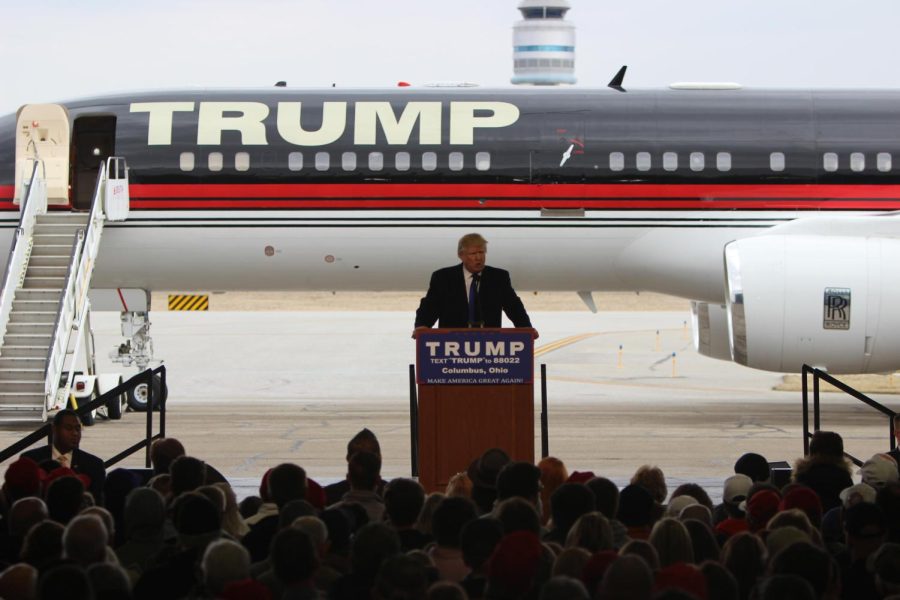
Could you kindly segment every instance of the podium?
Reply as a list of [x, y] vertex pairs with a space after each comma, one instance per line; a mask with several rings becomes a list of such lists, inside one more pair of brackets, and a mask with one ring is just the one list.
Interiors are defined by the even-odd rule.
[[534, 462], [534, 415], [533, 382], [534, 375], [533, 330], [529, 328], [474, 328], [470, 329], [430, 329], [417, 334], [416, 375], [418, 394], [418, 479], [427, 492], [443, 491], [452, 475], [464, 470], [486, 450], [494, 447], [503, 449], [513, 460]]

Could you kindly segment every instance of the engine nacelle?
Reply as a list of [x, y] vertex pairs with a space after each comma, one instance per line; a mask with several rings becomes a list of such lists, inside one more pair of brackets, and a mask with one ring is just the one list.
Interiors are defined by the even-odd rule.
[[726, 245], [725, 256], [729, 337], [733, 360], [750, 367], [778, 372], [798, 372], [804, 363], [835, 373], [874, 373], [900, 369], [900, 286], [896, 280], [900, 260], [900, 239], [807, 235], [766, 235], [736, 241]]
[[693, 338], [695, 350], [701, 355], [721, 360], [732, 361], [729, 339], [729, 333], [726, 306], [718, 304], [710, 304], [706, 302], [692, 301], [691, 305]]

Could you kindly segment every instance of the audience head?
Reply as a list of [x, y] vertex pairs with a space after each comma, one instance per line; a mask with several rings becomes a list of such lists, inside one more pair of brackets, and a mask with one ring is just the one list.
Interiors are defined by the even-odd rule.
[[445, 495], [450, 497], [457, 496], [465, 497], [471, 499], [472, 495], [472, 489], [473, 485], [466, 472], [458, 472], [449, 479], [445, 493]]
[[779, 511], [784, 511], [792, 509], [799, 509], [808, 517], [810, 522], [814, 527], [819, 528], [821, 525], [823, 510], [822, 504], [817, 493], [810, 488], [803, 486], [796, 486], [789, 490], [780, 501], [779, 507]]
[[165, 507], [163, 498], [158, 492], [150, 488], [135, 488], [126, 499], [124, 513], [125, 539], [145, 540], [161, 538], [165, 519]]
[[375, 522], [366, 524], [357, 532], [352, 544], [351, 555], [352, 572], [363, 580], [373, 581], [382, 563], [387, 559], [401, 553], [401, 544], [396, 532], [384, 524]]
[[63, 564], [54, 567], [41, 574], [38, 581], [36, 596], [38, 600], [56, 600], [62, 598], [69, 600], [93, 600], [94, 593], [86, 571], [81, 567], [70, 564]]
[[497, 500], [501, 501], [514, 497], [520, 497], [532, 502], [536, 506], [539, 499], [541, 473], [539, 468], [533, 464], [521, 461], [512, 461], [503, 466], [498, 475], [496, 484], [497, 490]]
[[346, 458], [347, 462], [349, 462], [353, 454], [360, 451], [372, 453], [381, 458], [381, 450], [379, 442], [375, 434], [366, 427], [360, 431], [348, 442]]
[[711, 498], [703, 487], [695, 483], [685, 483], [678, 486], [672, 493], [670, 500], [683, 495], [691, 496], [697, 503], [707, 507], [711, 511], [715, 508]]
[[722, 552], [722, 564], [735, 578], [738, 584], [741, 598], [747, 598], [759, 578], [765, 571], [768, 558], [766, 548], [763, 542], [757, 535], [746, 532], [741, 532], [732, 536], [725, 542]]
[[491, 517], [484, 517], [471, 520], [463, 526], [460, 537], [460, 546], [465, 564], [474, 571], [480, 571], [485, 565], [504, 534], [503, 527], [498, 519]]
[[26, 457], [20, 457], [9, 465], [4, 474], [3, 490], [9, 502], [14, 502], [18, 499], [31, 496], [40, 496], [44, 479], [46, 474], [35, 461]]
[[560, 539], [564, 540], [574, 522], [584, 514], [594, 511], [596, 503], [593, 492], [583, 484], [577, 483], [566, 483], [557, 488], [551, 498], [551, 511], [554, 529], [560, 534]]
[[348, 462], [348, 468], [347, 479], [352, 489], [362, 491], [374, 491], [380, 480], [381, 459], [380, 455], [370, 452], [361, 450], [352, 454]]
[[832, 585], [836, 584], [835, 579], [838, 575], [832, 559], [826, 551], [808, 542], [798, 542], [788, 546], [773, 557], [770, 562], [770, 572], [775, 575], [779, 574], [798, 575], [812, 584], [818, 598], [827, 597], [826, 593]]
[[654, 575], [647, 563], [637, 554], [628, 554], [622, 556], [611, 564], [606, 571], [600, 585], [599, 597], [610, 600], [647, 600], [651, 598], [654, 581]]
[[538, 467], [541, 473], [541, 483], [542, 487], [540, 492], [542, 512], [542, 524], [546, 524], [550, 517], [550, 498], [555, 490], [567, 480], [569, 475], [564, 463], [559, 459], [555, 457], [545, 457], [538, 463]]
[[746, 505], [746, 518], [750, 531], [755, 533], [766, 528], [769, 521], [777, 514], [781, 502], [781, 498], [778, 493], [770, 490], [761, 490], [751, 496]]
[[373, 597], [386, 600], [391, 599], [405, 599], [424, 598], [429, 587], [429, 581], [425, 568], [420, 561], [413, 557], [401, 554], [385, 559], [378, 572], [373, 590]]
[[664, 568], [679, 562], [694, 563], [694, 556], [691, 538], [684, 524], [679, 520], [672, 518], [663, 518], [654, 525], [649, 540], [656, 550], [660, 560], [660, 565]]
[[469, 478], [472, 482], [472, 498], [482, 515], [490, 512], [496, 499], [496, 488], [497, 478], [501, 469], [510, 462], [510, 458], [506, 452], [498, 448], [491, 448], [486, 451], [469, 465], [467, 472]]
[[425, 501], [425, 491], [421, 484], [414, 480], [405, 478], [395, 478], [385, 486], [384, 495], [386, 518], [394, 528], [406, 528], [411, 527], [416, 523]]
[[554, 576], [543, 585], [539, 598], [539, 600], [589, 600], [591, 597], [584, 585], [580, 580], [572, 577], [564, 576]]
[[593, 553], [603, 550], [613, 550], [613, 533], [608, 519], [601, 513], [596, 511], [584, 514], [578, 518], [569, 530], [566, 540], [566, 547], [574, 546], [581, 547]]
[[197, 458], [184, 455], [176, 458], [171, 462], [169, 470], [171, 481], [171, 492], [173, 497], [177, 497], [186, 492], [191, 492], [204, 485], [206, 477], [206, 466], [204, 462]]
[[154, 474], [169, 473], [172, 462], [176, 459], [186, 454], [186, 450], [180, 441], [174, 438], [161, 438], [156, 440], [151, 444], [150, 457]]
[[859, 472], [861, 477], [862, 482], [869, 485], [877, 490], [883, 488], [889, 483], [896, 482], [900, 479], [897, 462], [891, 456], [883, 454], [876, 454], [864, 462]]
[[615, 519], [617, 514], [619, 505], [620, 493], [617, 485], [609, 479], [602, 477], [594, 477], [585, 484], [593, 493], [595, 497], [595, 509], [609, 519]]
[[451, 498], [444, 498], [436, 508], [432, 517], [432, 531], [437, 545], [446, 548], [460, 548], [460, 536], [462, 529], [466, 523], [477, 518], [477, 511], [473, 502], [465, 498], [455, 497]]
[[488, 579], [485, 595], [489, 597], [522, 597], [532, 590], [538, 570], [543, 550], [538, 536], [531, 532], [519, 531], [505, 535], [498, 544], [490, 560], [488, 571]]
[[296, 500], [292, 500], [286, 504], [279, 510], [278, 517], [278, 528], [281, 529], [291, 526], [297, 519], [308, 516], [316, 516], [316, 510], [308, 501], [301, 499]]
[[37, 569], [30, 565], [23, 563], [17, 563], [8, 567], [0, 573], [0, 598], [7, 600], [32, 600], [35, 596], [35, 592], [38, 579], [38, 573]]
[[307, 490], [306, 473], [304, 469], [293, 463], [281, 463], [269, 472], [268, 481], [268, 494], [271, 500], [280, 508], [292, 500], [305, 500]]
[[654, 517], [654, 499], [644, 487], [636, 485], [628, 485], [621, 491], [619, 503], [618, 520], [628, 527], [646, 527], [652, 524]]
[[50, 518], [64, 525], [77, 515], [85, 505], [85, 486], [80, 478], [72, 476], [62, 476], [52, 481], [47, 489], [46, 502]]
[[659, 570], [660, 566], [659, 556], [654, 546], [645, 540], [633, 539], [626, 543], [620, 550], [620, 556], [633, 555], [639, 556], [648, 566], [654, 573]]
[[664, 474], [659, 467], [647, 465], [641, 465], [637, 470], [630, 480], [631, 485], [639, 485], [648, 490], [656, 503], [660, 504], [664, 503], [668, 495]]
[[173, 505], [173, 520], [180, 544], [185, 547], [203, 547], [221, 535], [221, 520], [218, 512], [212, 502], [207, 497], [195, 492], [187, 492], [178, 497]]
[[770, 467], [767, 460], [761, 455], [754, 453], [745, 453], [734, 463], [734, 470], [735, 474], [742, 474], [747, 476], [754, 482], [762, 482], [769, 481], [770, 477]]
[[709, 560], [720, 561], [721, 549], [709, 524], [705, 522], [694, 519], [683, 519], [682, 522], [686, 529], [690, 537], [694, 558], [694, 564], [700, 565], [704, 561]]
[[58, 522], [47, 520], [34, 525], [25, 536], [20, 554], [21, 560], [40, 570], [60, 560], [63, 554], [63, 539], [64, 527]]
[[225, 539], [219, 539], [209, 544], [204, 551], [201, 562], [201, 568], [204, 586], [207, 593], [214, 598], [220, 597], [228, 583], [249, 578], [250, 572], [250, 554], [242, 545], [234, 541]]
[[686, 592], [692, 596], [701, 599], [707, 598], [708, 594], [706, 579], [701, 571], [694, 565], [683, 562], [678, 562], [662, 567], [656, 574], [654, 589], [658, 597], [667, 590], [673, 589]]
[[100, 561], [87, 567], [87, 575], [94, 593], [95, 600], [115, 599], [120, 600], [131, 598], [131, 591], [132, 585], [127, 574], [119, 565]]
[[843, 459], [844, 448], [842, 437], [835, 432], [825, 431], [815, 431], [810, 441], [809, 448], [810, 454], [836, 459]]
[[49, 518], [47, 507], [43, 500], [37, 497], [24, 497], [15, 501], [10, 508], [7, 516], [9, 536], [13, 539], [21, 541], [33, 525]]

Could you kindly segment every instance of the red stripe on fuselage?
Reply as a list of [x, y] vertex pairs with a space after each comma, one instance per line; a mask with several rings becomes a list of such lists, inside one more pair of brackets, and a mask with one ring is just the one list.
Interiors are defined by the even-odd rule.
[[[130, 187], [131, 205], [134, 209], [187, 210], [255, 209], [502, 209], [579, 208], [603, 210], [818, 210], [900, 210], [900, 185], [734, 184], [390, 184], [370, 183], [328, 184], [134, 184]], [[13, 186], [0, 186], [0, 210], [19, 210], [12, 202]]]

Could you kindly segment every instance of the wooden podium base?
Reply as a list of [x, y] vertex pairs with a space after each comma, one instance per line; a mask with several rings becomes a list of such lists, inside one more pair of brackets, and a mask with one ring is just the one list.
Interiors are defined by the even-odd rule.
[[486, 450], [494, 447], [503, 449], [513, 460], [534, 462], [534, 412], [533, 385], [420, 385], [418, 389], [419, 408], [418, 442], [419, 480], [427, 492], [444, 491], [450, 478], [457, 473], [464, 470]]

